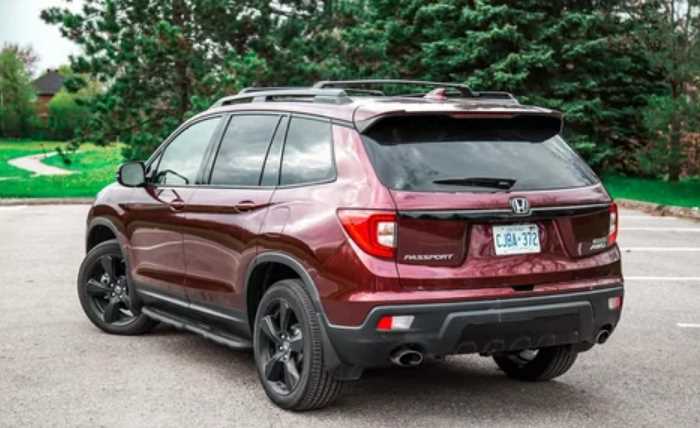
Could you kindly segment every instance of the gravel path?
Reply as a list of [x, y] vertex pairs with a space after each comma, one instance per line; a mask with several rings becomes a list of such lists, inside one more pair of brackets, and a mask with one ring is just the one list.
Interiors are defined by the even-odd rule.
[[20, 157], [9, 160], [8, 163], [13, 166], [33, 173], [33, 175], [68, 175], [74, 172], [61, 168], [48, 165], [41, 162], [45, 158], [56, 155], [55, 151], [50, 153], [45, 153]]

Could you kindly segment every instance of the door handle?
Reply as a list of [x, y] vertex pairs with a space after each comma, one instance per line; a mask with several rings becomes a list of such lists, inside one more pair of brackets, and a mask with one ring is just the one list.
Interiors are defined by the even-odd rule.
[[178, 211], [182, 210], [185, 206], [185, 202], [180, 199], [176, 199], [169, 202], [169, 205], [173, 210]]
[[257, 206], [255, 202], [250, 200], [239, 201], [234, 207], [234, 210], [238, 212], [243, 212], [252, 210], [256, 208]]

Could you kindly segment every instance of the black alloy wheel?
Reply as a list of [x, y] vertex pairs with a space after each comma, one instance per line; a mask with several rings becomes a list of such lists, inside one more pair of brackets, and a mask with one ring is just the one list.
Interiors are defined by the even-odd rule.
[[264, 377], [269, 386], [281, 395], [287, 395], [294, 391], [299, 384], [303, 371], [304, 345], [303, 333], [297, 316], [286, 300], [279, 298], [272, 304], [268, 306], [261, 320], [261, 336], [257, 343], [259, 356], [261, 354]]
[[318, 409], [326, 406], [338, 397], [342, 387], [342, 382], [334, 378], [325, 363], [324, 338], [318, 312], [304, 284], [299, 279], [286, 279], [274, 283], [264, 294], [257, 308], [253, 330], [254, 356], [259, 378], [268, 397], [278, 406], [284, 409], [299, 411]]
[[116, 240], [101, 243], [89, 251], [81, 265], [78, 280], [78, 293], [83, 310], [91, 321], [99, 328], [110, 333], [131, 335], [144, 333], [157, 324], [146, 316], [135, 312], [131, 300], [130, 286], [127, 273], [127, 262], [122, 253], [120, 245]]
[[108, 324], [122, 325], [130, 323], [136, 318], [132, 312], [127, 282], [125, 260], [121, 257], [107, 254], [99, 257], [93, 267], [92, 272], [86, 284], [86, 290], [92, 304], [100, 315], [103, 321]]

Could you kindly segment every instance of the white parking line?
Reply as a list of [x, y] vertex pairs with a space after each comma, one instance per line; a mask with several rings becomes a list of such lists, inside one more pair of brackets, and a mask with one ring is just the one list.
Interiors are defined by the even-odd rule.
[[700, 328], [700, 324], [690, 323], [677, 323], [677, 326], [681, 328]]
[[700, 228], [693, 228], [671, 227], [621, 227], [620, 230], [623, 231], [644, 231], [667, 232], [683, 232], [700, 233]]
[[621, 250], [625, 252], [700, 252], [700, 247], [622, 247]]
[[642, 281], [700, 281], [700, 277], [683, 277], [661, 276], [626, 276], [625, 274], [624, 278], [625, 280]]
[[632, 215], [627, 215], [621, 214], [620, 216], [620, 220], [655, 220], [679, 220], [679, 218], [675, 217], [663, 216], [665, 217], [659, 216], [654, 216]]

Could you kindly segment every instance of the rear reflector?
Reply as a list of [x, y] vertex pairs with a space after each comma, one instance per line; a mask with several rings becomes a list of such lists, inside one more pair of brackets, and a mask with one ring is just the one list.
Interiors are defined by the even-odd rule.
[[402, 315], [400, 316], [384, 316], [380, 318], [377, 324], [377, 330], [382, 331], [400, 331], [409, 330], [411, 326], [414, 319], [414, 315]]
[[608, 299], [608, 306], [611, 311], [618, 310], [620, 310], [622, 306], [623, 300], [622, 296], [618, 296], [616, 297], [612, 297]]
[[387, 211], [355, 210], [349, 209], [340, 209], [338, 213], [339, 220], [350, 237], [362, 250], [371, 255], [383, 258], [393, 258], [395, 253], [396, 239], [396, 217], [395, 213]]
[[615, 202], [612, 202], [609, 208], [609, 225], [608, 242], [608, 246], [614, 245], [617, 239], [618, 229], [618, 208]]

